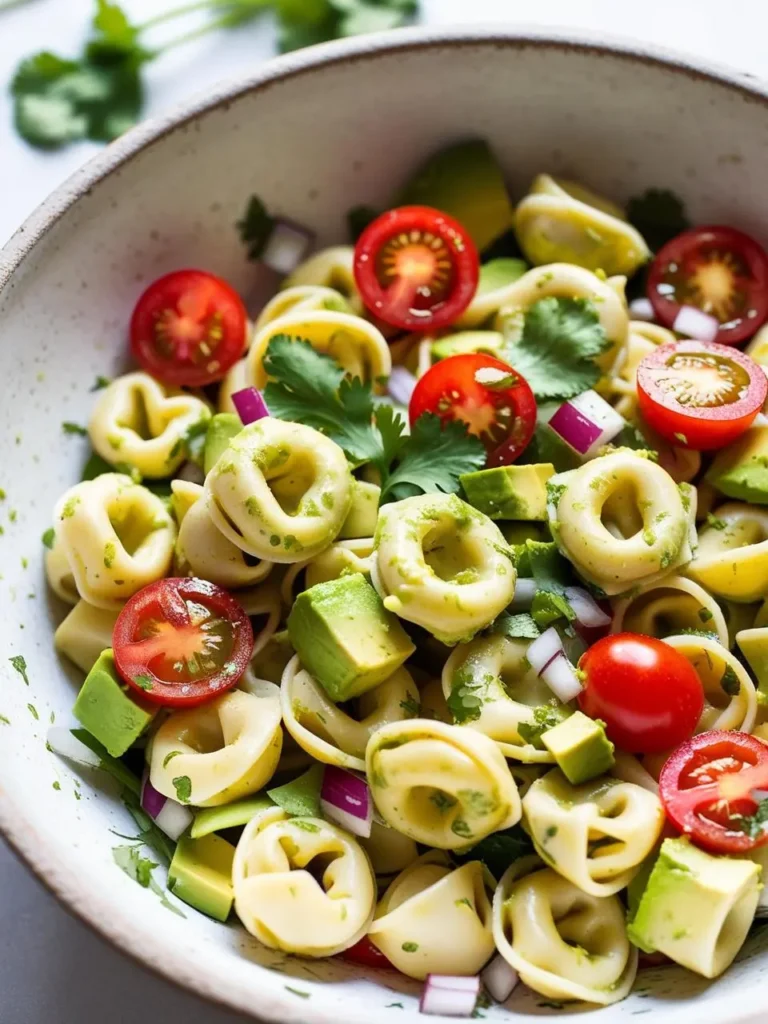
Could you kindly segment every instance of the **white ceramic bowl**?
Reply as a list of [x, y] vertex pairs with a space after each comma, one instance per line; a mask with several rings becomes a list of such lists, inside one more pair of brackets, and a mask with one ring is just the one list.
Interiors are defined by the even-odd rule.
[[[50, 717], [67, 723], [78, 680], [53, 653], [51, 632], [64, 610], [45, 590], [40, 539], [59, 493], [77, 479], [87, 445], [62, 433], [61, 421], [85, 422], [93, 398], [88, 391], [97, 374], [112, 375], [124, 364], [126, 321], [139, 290], [159, 274], [180, 266], [199, 265], [225, 276], [247, 296], [256, 272], [243, 256], [232, 224], [254, 190], [274, 209], [315, 228], [322, 244], [344, 238], [344, 212], [355, 203], [382, 204], [422, 157], [445, 141], [473, 135], [490, 139], [518, 196], [537, 171], [561, 172], [621, 200], [650, 186], [670, 187], [685, 197], [694, 220], [737, 225], [768, 241], [768, 97], [763, 87], [727, 72], [633, 46], [505, 28], [497, 31], [407, 32], [329, 45], [271, 62], [246, 81], [228, 84], [161, 120], [142, 125], [106, 150], [44, 203], [0, 255], [1, 444], [0, 559], [0, 711], [12, 724], [0, 724], [0, 826], [16, 851], [64, 903], [118, 947], [189, 990], [266, 1020], [343, 1024], [412, 1024], [418, 1020], [417, 985], [396, 975], [364, 972], [345, 963], [298, 961], [262, 948], [235, 926], [223, 927], [190, 910], [183, 921], [113, 865], [111, 830], [132, 832], [113, 790], [82, 785], [83, 799], [74, 798], [74, 776], [44, 745]], [[629, 1000], [598, 1012], [603, 1024], [618, 1024], [650, 1011], [658, 1024], [764, 1021], [767, 930], [751, 938], [735, 966], [714, 985], [674, 967], [643, 972]], [[487, 1020], [531, 1022], [550, 1012], [535, 995], [518, 993], [507, 1008], [487, 1011]], [[16, 653], [28, 663], [29, 688], [7, 661]]]

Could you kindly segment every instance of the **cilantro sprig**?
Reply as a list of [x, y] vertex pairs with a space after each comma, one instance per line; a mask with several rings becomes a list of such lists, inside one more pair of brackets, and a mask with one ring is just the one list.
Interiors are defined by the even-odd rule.
[[457, 422], [442, 424], [438, 417], [428, 414], [418, 418], [409, 436], [402, 418], [391, 406], [376, 402], [371, 385], [357, 378], [349, 379], [335, 360], [314, 350], [309, 342], [281, 334], [270, 340], [263, 364], [270, 378], [263, 395], [272, 415], [282, 419], [304, 423], [319, 430], [338, 443], [354, 467], [370, 463], [378, 471], [381, 481], [383, 503], [420, 493], [440, 491], [451, 493], [459, 491], [459, 476], [485, 465], [485, 452], [481, 442]]

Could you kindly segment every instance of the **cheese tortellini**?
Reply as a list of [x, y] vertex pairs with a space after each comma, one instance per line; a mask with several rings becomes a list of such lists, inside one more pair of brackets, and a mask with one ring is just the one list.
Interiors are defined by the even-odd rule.
[[362, 315], [364, 307], [358, 291], [353, 270], [354, 258], [354, 247], [349, 245], [328, 247], [312, 255], [298, 266], [283, 282], [282, 289], [287, 290], [302, 286], [319, 286], [329, 288], [341, 294], [349, 303], [354, 313]]
[[377, 878], [391, 877], [403, 871], [420, 857], [416, 841], [373, 819], [371, 826], [371, 833], [369, 837], [360, 838], [361, 845], [368, 855]]
[[[444, 666], [442, 681], [444, 695], [456, 722], [485, 734], [495, 741], [505, 757], [531, 763], [549, 763], [554, 759], [538, 738], [542, 730], [536, 723], [535, 710], [554, 713], [552, 692], [531, 668], [525, 655], [530, 641], [510, 639], [502, 636], [490, 636], [476, 639], [456, 648]], [[569, 713], [563, 707], [562, 717]]]
[[308, 957], [330, 957], [355, 944], [366, 934], [374, 914], [376, 894], [375, 877], [367, 856], [355, 839], [340, 828], [319, 818], [299, 817], [288, 819], [280, 812], [271, 817], [259, 816], [249, 821], [238, 843], [233, 866], [235, 910], [246, 929], [267, 947]]
[[659, 838], [664, 820], [664, 812], [658, 797], [640, 786], [604, 777], [578, 786], [572, 786], [558, 768], [533, 783], [523, 799], [524, 817], [537, 851], [543, 860], [580, 889], [593, 896], [609, 896], [626, 887]]
[[517, 862], [507, 871], [496, 891], [493, 903], [493, 932], [497, 950], [520, 975], [521, 980], [535, 991], [551, 999], [578, 1000], [603, 1005], [619, 1002], [629, 993], [636, 974], [638, 954], [628, 941], [625, 928], [625, 910], [618, 896], [591, 896], [552, 870], [545, 867], [519, 878], [520, 871], [529, 866]]
[[201, 807], [218, 806], [257, 792], [272, 778], [280, 758], [282, 737], [279, 689], [271, 682], [254, 680], [247, 691], [235, 689], [199, 706], [174, 712], [162, 723], [152, 739], [150, 767], [150, 780], [154, 788], [167, 797], [180, 799]]
[[625, 631], [643, 634], [663, 639], [686, 630], [708, 630], [716, 633], [719, 640], [725, 647], [729, 646], [729, 631], [722, 609], [706, 590], [692, 580], [682, 576], [672, 575], [641, 588], [631, 596], [615, 601], [610, 632], [617, 633]]
[[607, 388], [608, 394], [618, 412], [626, 419], [632, 421], [636, 418], [638, 406], [637, 393], [637, 373], [640, 362], [659, 345], [675, 342], [674, 333], [658, 325], [641, 321], [630, 321], [627, 340], [612, 369], [610, 381]]
[[383, 726], [372, 735], [366, 751], [366, 774], [377, 808], [387, 823], [418, 842], [440, 849], [460, 849], [477, 842], [491, 833], [515, 824], [521, 817], [521, 802], [515, 782], [497, 745], [483, 734], [435, 721], [417, 719]]
[[353, 540], [337, 541], [309, 562], [306, 566], [306, 587], [310, 588], [318, 583], [330, 581], [348, 573], [360, 573], [369, 578], [370, 576], [374, 550], [374, 538], [358, 538]]
[[382, 726], [403, 721], [419, 712], [419, 693], [409, 672], [402, 667], [381, 684], [356, 699], [356, 715], [332, 702], [323, 689], [299, 663], [296, 656], [286, 668], [281, 685], [281, 699], [285, 726], [299, 745], [319, 761], [365, 772], [365, 752], [369, 739]]
[[272, 562], [289, 563], [302, 561], [319, 553], [332, 543], [345, 520], [352, 498], [352, 477], [344, 452], [336, 443], [311, 427], [267, 417], [246, 427], [235, 437], [206, 478], [205, 488], [208, 510], [215, 525], [233, 544], [250, 555]]
[[71, 487], [61, 498], [54, 511], [55, 533], [55, 550], [60, 546], [61, 554], [67, 563], [78, 594], [89, 603], [107, 609], [119, 609], [128, 598], [145, 586], [167, 575], [171, 565], [176, 535], [175, 525], [162, 499], [124, 474], [107, 473]]
[[711, 730], [739, 730], [750, 733], [755, 725], [757, 710], [757, 697], [754, 684], [743, 665], [727, 648], [713, 638], [688, 634], [665, 637], [665, 642], [680, 652], [692, 665], [701, 680], [705, 701], [705, 705], [696, 732]]
[[620, 207], [574, 182], [540, 173], [532, 183], [529, 193], [518, 205], [515, 212], [515, 233], [525, 256], [537, 266], [560, 260], [593, 270], [600, 269], [606, 273], [631, 275], [650, 258], [651, 253], [643, 237], [626, 219]]
[[550, 527], [560, 549], [582, 577], [609, 595], [619, 594], [635, 586], [649, 584], [688, 563], [692, 556], [692, 542], [695, 538], [695, 491], [687, 485], [677, 485], [666, 472], [649, 459], [629, 450], [621, 449], [586, 463], [577, 469], [556, 475], [548, 482]]
[[391, 884], [378, 904], [368, 937], [403, 974], [422, 981], [430, 974], [453, 975], [470, 975], [478, 972], [495, 951], [491, 926], [491, 904], [487, 891], [490, 878], [479, 861], [471, 861], [455, 869], [446, 855], [432, 850], [403, 871]]
[[342, 294], [332, 288], [316, 285], [301, 285], [285, 289], [277, 293], [265, 306], [254, 323], [253, 331], [254, 337], [270, 323], [287, 314], [313, 312], [322, 310], [349, 313], [354, 312]]
[[740, 602], [754, 602], [768, 595], [768, 510], [760, 506], [730, 502], [716, 509], [713, 522], [703, 527], [700, 533], [698, 549], [686, 573], [718, 597]]
[[199, 425], [203, 431], [211, 413], [206, 403], [190, 394], [164, 386], [144, 372], [136, 372], [119, 377], [102, 391], [91, 416], [88, 429], [91, 442], [96, 452], [110, 464], [124, 464], [137, 470], [143, 477], [164, 478], [175, 472], [188, 456], [185, 441], [188, 431]]
[[454, 495], [425, 494], [386, 505], [380, 511], [375, 538], [375, 557], [372, 568], [372, 580], [388, 609], [402, 618], [422, 626], [444, 643], [452, 644], [471, 639], [476, 632], [490, 624], [513, 598], [516, 577], [512, 553], [498, 527], [486, 516]]

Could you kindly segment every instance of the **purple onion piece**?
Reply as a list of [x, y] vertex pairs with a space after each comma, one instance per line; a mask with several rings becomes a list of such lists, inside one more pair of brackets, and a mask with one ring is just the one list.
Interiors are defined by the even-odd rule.
[[248, 387], [232, 394], [231, 399], [244, 425], [255, 422], [270, 415], [269, 411], [260, 392], [255, 387]]
[[152, 785], [149, 779], [149, 774], [146, 768], [142, 779], [141, 800], [141, 806], [154, 821], [163, 809], [167, 798], [157, 791]]

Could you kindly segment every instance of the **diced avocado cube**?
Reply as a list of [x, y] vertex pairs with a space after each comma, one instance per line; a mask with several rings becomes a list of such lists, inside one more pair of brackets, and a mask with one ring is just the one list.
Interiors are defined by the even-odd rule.
[[768, 504], [768, 426], [753, 426], [734, 442], [728, 445], [717, 454], [704, 478], [721, 493], [738, 500], [761, 504]]
[[212, 833], [231, 828], [245, 826], [259, 811], [272, 807], [274, 803], [266, 796], [258, 796], [244, 799], [228, 804], [201, 809], [195, 815], [190, 831], [191, 839], [199, 839]]
[[232, 871], [235, 849], [233, 845], [216, 835], [209, 834], [196, 839], [184, 834], [179, 840], [168, 873], [168, 888], [180, 899], [189, 905], [215, 919], [224, 922], [229, 915], [233, 901]]
[[349, 512], [337, 537], [338, 540], [372, 537], [375, 531], [378, 515], [378, 509], [381, 492], [380, 487], [375, 484], [359, 480], [354, 480], [352, 488], [352, 500]]
[[736, 642], [755, 676], [758, 684], [757, 689], [758, 704], [768, 705], [768, 627], [764, 627], [744, 629], [736, 633]]
[[676, 962], [708, 978], [718, 977], [730, 964], [742, 945], [753, 919], [760, 892], [760, 866], [751, 860], [714, 856], [694, 846], [685, 838], [664, 840], [633, 919], [627, 929], [630, 940], [645, 952], [660, 951]]
[[221, 413], [213, 416], [209, 422], [205, 439], [203, 466], [204, 472], [208, 474], [228, 446], [230, 442], [243, 428], [243, 424], [239, 416], [233, 413]]
[[433, 342], [430, 348], [431, 355], [434, 360], [440, 360], [455, 355], [480, 352], [498, 356], [504, 344], [504, 337], [500, 332], [489, 330], [468, 330], [459, 332], [437, 340]]
[[576, 711], [562, 722], [556, 726], [543, 733], [541, 738], [544, 745], [555, 758], [558, 765], [571, 784], [578, 785], [605, 773], [614, 763], [614, 746], [607, 738], [603, 723], [592, 719], [580, 711]]
[[500, 520], [546, 521], [548, 517], [546, 482], [556, 473], [553, 464], [549, 463], [522, 465], [511, 465], [480, 470], [462, 475], [460, 481], [468, 502], [491, 519]]
[[393, 205], [427, 205], [445, 212], [457, 219], [469, 233], [479, 250], [483, 250], [512, 226], [514, 213], [512, 205], [499, 164], [487, 143], [482, 140], [470, 140], [454, 144], [433, 154], [419, 169], [400, 193]]
[[487, 295], [505, 288], [519, 280], [529, 269], [528, 263], [522, 259], [511, 257], [500, 257], [489, 260], [480, 266], [477, 295]]
[[415, 647], [394, 614], [385, 609], [381, 598], [362, 574], [356, 573], [315, 585], [298, 596], [287, 621], [290, 640], [304, 667], [322, 686], [333, 701], [343, 702], [370, 690], [393, 674], [414, 651]]
[[61, 623], [55, 632], [54, 641], [56, 649], [65, 655], [87, 674], [93, 668], [102, 652], [111, 644], [114, 626], [118, 615], [118, 611], [99, 608], [80, 600]]
[[157, 708], [135, 696], [117, 673], [112, 650], [108, 649], [103, 651], [88, 674], [75, 702], [73, 713], [90, 734], [100, 741], [113, 757], [121, 757], [143, 733], [157, 713]]

